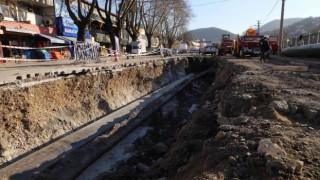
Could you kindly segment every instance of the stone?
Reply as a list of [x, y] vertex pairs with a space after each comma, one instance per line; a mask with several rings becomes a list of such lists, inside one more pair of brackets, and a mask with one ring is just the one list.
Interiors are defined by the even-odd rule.
[[142, 163], [138, 163], [137, 165], [137, 169], [142, 172], [145, 172], [149, 170], [149, 167], [146, 165]]
[[296, 104], [290, 103], [289, 106], [291, 114], [296, 114], [298, 110], [298, 106]]
[[301, 174], [304, 164], [304, 162], [299, 160], [295, 160], [293, 161], [295, 165], [295, 169], [294, 172], [298, 174]]
[[220, 125], [218, 128], [223, 131], [233, 131], [234, 130], [234, 126], [230, 125]]
[[303, 111], [306, 118], [310, 120], [311, 119], [312, 119], [316, 118], [318, 113], [317, 110], [312, 109], [308, 108], [303, 108]]
[[155, 153], [159, 154], [163, 154], [167, 152], [168, 148], [164, 143], [160, 142], [156, 144], [154, 148], [155, 152]]
[[215, 139], [224, 139], [226, 137], [226, 133], [222, 131], [219, 131], [215, 137]]
[[276, 144], [272, 143], [269, 139], [263, 139], [259, 141], [259, 145], [257, 150], [259, 153], [263, 153], [267, 155], [270, 154], [285, 156], [288, 154]]
[[301, 174], [304, 164], [304, 162], [299, 160], [292, 159], [284, 157], [278, 157], [273, 155], [269, 155], [266, 157], [267, 161], [267, 165], [266, 163], [267, 168], [277, 170], [284, 171], [290, 173]]
[[249, 111], [248, 114], [251, 115], [255, 115], [257, 112], [257, 108], [254, 106], [252, 106]]
[[286, 113], [290, 112], [289, 106], [285, 100], [280, 100], [282, 101], [272, 101], [269, 105], [268, 107], [273, 108], [278, 111], [284, 112]]

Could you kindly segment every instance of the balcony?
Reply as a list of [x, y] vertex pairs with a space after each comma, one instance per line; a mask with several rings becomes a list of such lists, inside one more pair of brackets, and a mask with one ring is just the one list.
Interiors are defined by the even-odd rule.
[[53, 6], [53, 0], [21, 0], [18, 2], [22, 2], [27, 4], [39, 6], [44, 7], [49, 7]]

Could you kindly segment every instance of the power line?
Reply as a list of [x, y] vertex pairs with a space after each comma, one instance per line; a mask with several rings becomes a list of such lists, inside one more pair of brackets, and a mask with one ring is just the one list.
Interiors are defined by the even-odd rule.
[[269, 13], [266, 17], [262, 22], [264, 23], [274, 10], [277, 5], [279, 1], [280, 0], [277, 0], [277, 1]]
[[212, 4], [224, 2], [229, 0], [221, 0], [219, 1], [212, 2], [201, 4], [190, 5], [190, 7], [199, 6], [209, 5]]

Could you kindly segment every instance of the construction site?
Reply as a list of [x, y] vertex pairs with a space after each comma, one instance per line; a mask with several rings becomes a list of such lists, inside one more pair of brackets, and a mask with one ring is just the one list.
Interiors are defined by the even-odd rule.
[[[0, 145], [1, 179], [227, 179], [317, 179], [319, 175], [319, 159], [320, 77], [316, 70], [320, 64], [314, 61], [308, 65], [294, 65], [284, 58], [272, 58], [269, 63], [262, 63], [256, 58], [237, 59], [225, 56], [175, 56], [177, 57], [121, 60], [117, 63], [107, 63], [72, 65], [49, 65], [56, 70], [52, 72], [40, 72], [43, 64], [31, 65], [25, 68], [25, 76], [21, 71], [14, 81], [1, 84], [0, 118], [1, 138]], [[14, 68], [7, 68], [6, 74], [15, 73]]]

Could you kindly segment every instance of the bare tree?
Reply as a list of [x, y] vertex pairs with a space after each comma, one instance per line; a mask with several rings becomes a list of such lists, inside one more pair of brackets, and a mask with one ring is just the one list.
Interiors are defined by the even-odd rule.
[[167, 11], [167, 9], [169, 6], [174, 0], [147, 0], [149, 1], [145, 1], [144, 5], [143, 24], [144, 28], [148, 41], [148, 48], [151, 48], [151, 43], [152, 37], [158, 27], [161, 23], [164, 18], [165, 18]]
[[[105, 0], [105, 6], [103, 10], [100, 9], [99, 3], [97, 3], [97, 8], [100, 18], [104, 21], [105, 25], [105, 30], [110, 36], [111, 42], [114, 49], [115, 46], [115, 36], [119, 37], [119, 41], [121, 41], [121, 29], [122, 29], [124, 25], [125, 19], [127, 15], [133, 6], [136, 2], [136, 0]], [[116, 27], [113, 27], [112, 16], [116, 18], [116, 23], [115, 21]], [[104, 11], [104, 15], [103, 15], [101, 11]], [[111, 13], [115, 11], [115, 14]]]
[[137, 0], [127, 15], [126, 20], [126, 30], [130, 36], [133, 41], [136, 41], [138, 38], [140, 34], [140, 32], [139, 31], [142, 26], [142, 21], [144, 9], [143, 10], [145, 0]]
[[167, 18], [164, 19], [163, 24], [163, 36], [166, 41], [168, 47], [171, 48], [174, 43], [178, 38], [180, 36], [187, 31], [187, 25], [189, 20], [191, 16], [190, 12], [191, 12], [186, 1], [184, 0], [175, 0], [175, 3], [171, 3], [170, 6]]
[[90, 22], [90, 19], [95, 7], [96, 7], [97, 1], [98, 0], [92, 0], [92, 2], [90, 3], [86, 2], [90, 7], [85, 16], [83, 13], [83, 9], [84, 3], [83, 4], [82, 0], [77, 0], [77, 15], [72, 11], [71, 6], [71, 1], [69, 0], [65, 0], [65, 3], [69, 14], [72, 19], [77, 27], [78, 27], [77, 38], [78, 41], [85, 41], [85, 34], [87, 27]]
[[185, 32], [179, 36], [177, 40], [184, 42], [187, 42], [185, 43], [192, 41], [193, 40], [193, 36], [191, 32], [190, 31], [186, 31], [188, 32]]

